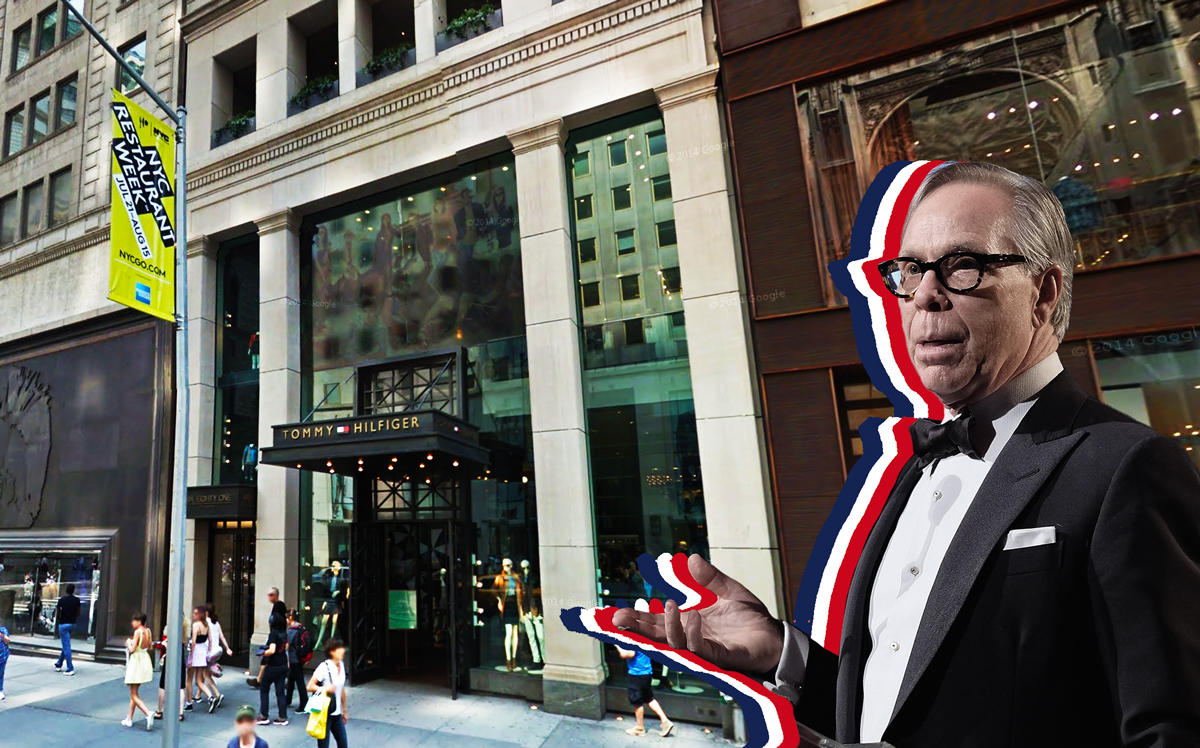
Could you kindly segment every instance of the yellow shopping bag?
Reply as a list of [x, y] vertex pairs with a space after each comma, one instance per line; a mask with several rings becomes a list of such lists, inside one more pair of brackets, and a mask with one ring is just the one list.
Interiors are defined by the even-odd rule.
[[306, 729], [307, 734], [313, 738], [322, 739], [326, 737], [328, 715], [330, 703], [330, 698], [325, 692], [317, 692], [309, 700], [306, 708], [309, 713]]

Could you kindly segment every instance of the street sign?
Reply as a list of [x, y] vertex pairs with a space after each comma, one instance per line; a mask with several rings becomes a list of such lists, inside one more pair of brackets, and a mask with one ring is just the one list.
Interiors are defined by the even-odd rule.
[[175, 225], [175, 128], [165, 124], [130, 99], [114, 89], [112, 104], [113, 139], [111, 148], [112, 180], [109, 300], [169, 321], [175, 321], [175, 255], [177, 240]]

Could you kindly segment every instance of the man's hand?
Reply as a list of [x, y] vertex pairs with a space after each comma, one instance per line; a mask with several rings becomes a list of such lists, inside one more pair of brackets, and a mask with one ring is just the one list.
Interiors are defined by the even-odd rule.
[[615, 624], [654, 641], [666, 644], [675, 649], [688, 650], [721, 668], [751, 674], [767, 673], [777, 666], [782, 652], [783, 632], [779, 621], [771, 616], [762, 602], [739, 583], [728, 577], [700, 556], [693, 554], [688, 561], [689, 571], [697, 582], [717, 595], [717, 602], [704, 609], [681, 612], [674, 601], [667, 601], [664, 614], [640, 612], [628, 607], [618, 611], [613, 618]]

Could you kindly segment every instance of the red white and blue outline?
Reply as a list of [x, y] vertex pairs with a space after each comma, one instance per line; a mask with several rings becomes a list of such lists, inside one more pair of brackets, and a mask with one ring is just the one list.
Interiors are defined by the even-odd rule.
[[848, 588], [867, 538], [903, 466], [913, 454], [908, 428], [916, 418], [945, 419], [947, 412], [937, 396], [922, 385], [908, 352], [900, 314], [900, 300], [886, 289], [877, 268], [880, 261], [899, 256], [904, 224], [917, 191], [930, 173], [946, 162], [921, 161], [892, 163], [878, 174], [861, 202], [852, 232], [850, 250], [846, 259], [829, 264], [835, 285], [848, 299], [858, 352], [874, 386], [886, 395], [896, 411], [894, 418], [866, 420], [859, 428], [864, 453], [850, 473], [814, 545], [796, 597], [793, 623], [824, 649], [839, 653]]
[[[806, 567], [796, 600], [794, 624], [821, 646], [835, 654], [839, 651], [848, 589], [865, 542], [913, 449], [908, 429], [916, 418], [946, 419], [947, 412], [936, 396], [922, 385], [909, 356], [901, 321], [899, 299], [886, 290], [877, 268], [879, 261], [899, 255], [903, 227], [915, 194], [928, 175], [945, 161], [894, 162], [880, 172], [861, 201], [852, 232], [850, 250], [846, 258], [828, 266], [835, 284], [848, 300], [858, 352], [874, 386], [886, 395], [895, 409], [895, 417], [867, 419], [858, 429], [864, 448], [820, 533]], [[793, 748], [800, 742], [791, 702], [767, 686], [744, 675], [722, 669], [688, 651], [679, 650], [616, 627], [611, 619], [619, 607], [562, 610], [560, 618], [567, 629], [628, 649], [638, 650], [668, 667], [694, 675], [737, 700], [745, 715], [749, 748]], [[684, 554], [641, 555], [637, 563], [644, 580], [687, 610], [700, 610], [716, 602], [716, 596], [691, 577]], [[662, 613], [662, 602], [650, 600], [650, 613]]]

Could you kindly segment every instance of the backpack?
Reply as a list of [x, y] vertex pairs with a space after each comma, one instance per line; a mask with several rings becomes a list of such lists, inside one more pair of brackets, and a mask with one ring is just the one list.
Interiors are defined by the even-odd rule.
[[297, 635], [296, 642], [297, 656], [299, 661], [305, 664], [309, 662], [313, 655], [313, 645], [311, 635], [307, 627], [301, 626], [299, 633]]

